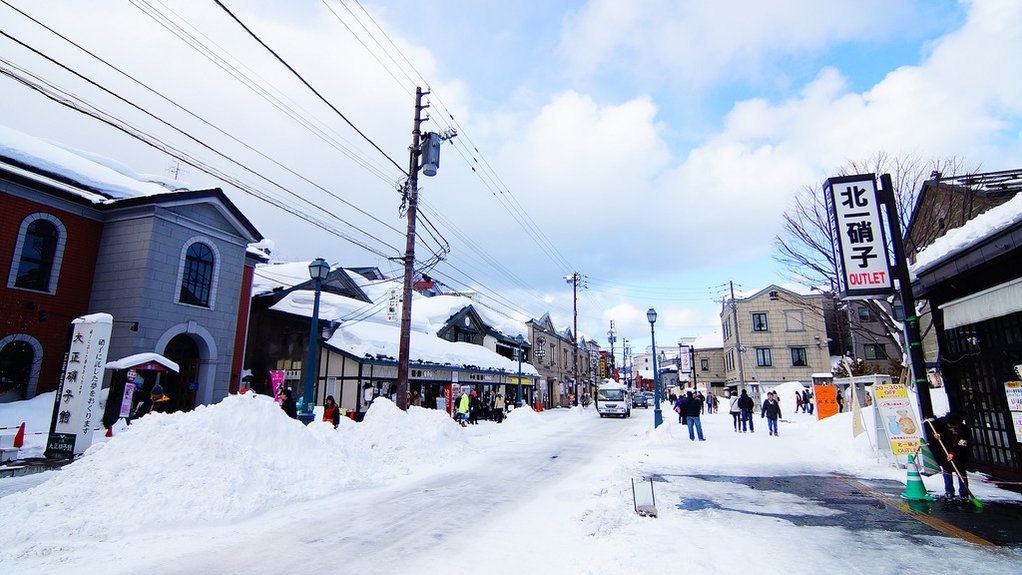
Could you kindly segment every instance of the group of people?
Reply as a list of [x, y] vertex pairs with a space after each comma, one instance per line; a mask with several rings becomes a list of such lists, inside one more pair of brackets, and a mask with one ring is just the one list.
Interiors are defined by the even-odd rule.
[[796, 404], [795, 409], [795, 413], [801, 412], [809, 414], [813, 414], [814, 410], [813, 401], [812, 403], [813, 394], [807, 389], [805, 389], [800, 392], [795, 393]]
[[[325, 400], [322, 420], [331, 423], [334, 428], [338, 427], [340, 419], [341, 411], [335, 399], [332, 395], [328, 395]], [[285, 414], [294, 419], [298, 419], [297, 405], [292, 391], [288, 388], [281, 388], [280, 393], [281, 401], [280, 405]]]
[[[733, 418], [734, 431], [742, 433], [754, 433], [754, 427], [753, 412], [755, 408], [755, 402], [745, 389], [738, 395], [732, 395], [729, 399], [729, 411]], [[778, 422], [782, 416], [779, 397], [775, 392], [770, 391], [760, 407], [761, 418], [767, 418], [769, 436], [778, 436]]]
[[505, 399], [501, 393], [492, 393], [487, 391], [481, 399], [476, 390], [471, 390], [467, 392], [463, 390], [457, 402], [456, 414], [460, 425], [465, 428], [468, 424], [477, 424], [480, 417], [486, 420], [493, 420], [500, 424], [505, 416], [506, 404]]

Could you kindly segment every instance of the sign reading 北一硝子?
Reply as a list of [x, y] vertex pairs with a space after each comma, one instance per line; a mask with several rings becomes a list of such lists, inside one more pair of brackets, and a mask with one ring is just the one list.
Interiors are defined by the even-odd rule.
[[888, 294], [894, 291], [887, 251], [886, 230], [881, 217], [881, 204], [878, 200], [875, 175], [867, 174], [830, 178], [825, 181], [824, 188], [838, 280], [837, 292], [841, 298], [871, 297]]
[[[908, 456], [914, 454], [918, 448], [922, 439], [921, 428], [917, 422], [910, 403], [908, 392], [905, 386], [900, 384], [878, 384], [872, 385], [878, 431], [887, 437], [892, 453], [900, 463], [905, 463]], [[878, 442], [882, 439], [878, 433]]]
[[100, 313], [80, 317], [72, 321], [73, 329], [72, 337], [56, 399], [55, 420], [47, 444], [47, 456], [68, 457], [84, 452], [91, 444], [93, 428], [101, 418], [99, 399], [113, 321], [111, 314]]

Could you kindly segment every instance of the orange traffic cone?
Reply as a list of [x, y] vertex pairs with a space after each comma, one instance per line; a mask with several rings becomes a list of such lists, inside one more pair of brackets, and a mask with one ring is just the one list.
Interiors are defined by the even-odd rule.
[[348, 416], [350, 420], [355, 421], [355, 414], [354, 410], [349, 410], [348, 412]]
[[23, 446], [25, 434], [25, 422], [23, 422], [20, 427], [14, 439], [13, 447], [21, 449]]
[[112, 427], [107, 427], [105, 436], [109, 438], [110, 436], [111, 438], [113, 434], [112, 431]]

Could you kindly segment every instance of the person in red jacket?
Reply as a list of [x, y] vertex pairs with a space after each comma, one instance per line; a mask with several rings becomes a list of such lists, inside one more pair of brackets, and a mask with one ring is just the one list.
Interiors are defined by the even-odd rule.
[[339, 425], [340, 415], [340, 409], [332, 395], [328, 395], [325, 401], [324, 408], [323, 421], [331, 422], [335, 428]]

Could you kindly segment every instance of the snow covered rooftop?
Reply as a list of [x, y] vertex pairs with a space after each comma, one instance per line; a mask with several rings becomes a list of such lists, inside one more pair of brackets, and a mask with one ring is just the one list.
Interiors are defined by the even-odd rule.
[[977, 216], [960, 227], [952, 229], [936, 240], [918, 254], [915, 261], [910, 267], [910, 272], [913, 279], [950, 257], [967, 249], [977, 243], [1009, 227], [1022, 221], [1022, 194], [1018, 194], [1012, 199]]
[[141, 197], [188, 189], [186, 184], [158, 176], [139, 174], [112, 160], [97, 155], [50, 142], [30, 136], [0, 124], [0, 162], [8, 164], [28, 176], [38, 180], [51, 179], [74, 186], [66, 189], [91, 202], [99, 204], [134, 197]]
[[702, 349], [719, 348], [723, 347], [723, 339], [720, 331], [716, 331], [711, 333], [701, 335], [696, 337], [691, 346], [695, 349]]

